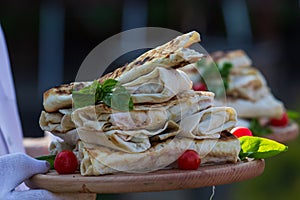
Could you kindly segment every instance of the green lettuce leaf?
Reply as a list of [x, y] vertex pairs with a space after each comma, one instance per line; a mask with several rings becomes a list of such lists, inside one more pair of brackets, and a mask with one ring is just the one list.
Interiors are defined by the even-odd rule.
[[275, 156], [280, 153], [284, 152], [288, 150], [287, 146], [276, 141], [265, 138], [252, 136], [244, 136], [239, 138], [241, 147], [241, 150], [239, 156], [241, 160], [245, 159], [246, 157], [251, 158], [258, 159], [262, 159]]
[[38, 160], [43, 160], [48, 161], [50, 165], [50, 169], [54, 169], [54, 162], [56, 155], [44, 155], [46, 156], [41, 156], [34, 158]]

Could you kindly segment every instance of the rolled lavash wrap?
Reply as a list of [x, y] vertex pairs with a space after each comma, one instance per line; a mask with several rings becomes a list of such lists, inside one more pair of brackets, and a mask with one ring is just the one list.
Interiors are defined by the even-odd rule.
[[[44, 97], [44, 106], [45, 110], [42, 114], [40, 120], [41, 127], [46, 130], [51, 131], [62, 138], [75, 130], [78, 134], [79, 140], [77, 148], [81, 163], [80, 171], [82, 175], [96, 175], [120, 172], [147, 172], [171, 166], [186, 149], [195, 149], [199, 154], [203, 163], [236, 162], [240, 148], [239, 141], [225, 130], [232, 128], [236, 120], [236, 113], [229, 108], [211, 108], [214, 95], [209, 92], [195, 92], [191, 90], [191, 82], [184, 72], [177, 69], [186, 65], [195, 63], [201, 59], [203, 55], [187, 47], [201, 40], [198, 32], [191, 32], [180, 36], [169, 42], [143, 54], [130, 63], [96, 80], [101, 83], [109, 79], [115, 79], [130, 92], [134, 105], [134, 109], [127, 112], [112, 109], [102, 103], [75, 109], [68, 113], [63, 113], [64, 109], [72, 108], [73, 101], [72, 93], [77, 83], [50, 89]], [[71, 120], [77, 129], [70, 126], [64, 126], [63, 120]], [[179, 123], [187, 117], [188, 123]], [[86, 81], [85, 85], [92, 84]], [[195, 120], [191, 124], [189, 120]]]
[[124, 173], [142, 173], [154, 171], [171, 167], [176, 167], [176, 163], [174, 163], [186, 149], [191, 149], [196, 151], [201, 154], [207, 154], [203, 157], [201, 157], [201, 164], [211, 164], [234, 163], [238, 161], [238, 154], [240, 150], [239, 142], [235, 137], [230, 134], [227, 134], [219, 139], [193, 140], [189, 138], [180, 138], [170, 139], [160, 143], [158, 143], [150, 149], [144, 152], [131, 154], [120, 151], [116, 151], [102, 146], [86, 143], [79, 141], [79, 148], [83, 158], [81, 159], [80, 171], [82, 176], [100, 175], [123, 172]]
[[[187, 112], [192, 112], [191, 110], [196, 109], [199, 107], [197, 101], [204, 101], [199, 105], [204, 106], [211, 106], [212, 104], [213, 94], [203, 95], [200, 96], [195, 94], [191, 89], [191, 82], [185, 73], [172, 69], [167, 70], [158, 66], [155, 70], [148, 75], [142, 76], [136, 80], [123, 85], [130, 91], [134, 104], [139, 103], [139, 105], [135, 108], [139, 108], [159, 103], [163, 102], [159, 107], [169, 105], [169, 110], [176, 109], [175, 105], [179, 103], [183, 106], [188, 107], [193, 104], [195, 107], [187, 108], [185, 114], [190, 114]], [[65, 138], [63, 134], [73, 130], [76, 127], [70, 117], [73, 109], [59, 109], [58, 112], [50, 112], [42, 111], [40, 118], [40, 126], [44, 131], [48, 131], [57, 136], [63, 138]], [[179, 97], [180, 101], [176, 102], [176, 95]], [[110, 109], [106, 114], [113, 113]], [[69, 144], [75, 147], [76, 143]], [[102, 113], [101, 117], [105, 117], [104, 113]], [[146, 103], [145, 106], [141, 105], [141, 103]], [[177, 80], [175, 83], [171, 80]], [[178, 114], [175, 117], [180, 118]], [[150, 108], [154, 109], [155, 105]], [[182, 96], [187, 95], [186, 98]], [[175, 100], [169, 100], [174, 98]], [[51, 145], [55, 147], [55, 144]]]
[[[129, 94], [130, 93], [134, 103], [158, 103], [165, 102], [169, 100], [175, 96], [191, 89], [191, 82], [186, 74], [183, 72], [175, 70], [168, 70], [160, 67], [156, 67], [155, 70], [146, 75], [142, 76], [135, 80], [131, 82], [122, 85], [128, 90]], [[39, 122], [40, 126], [43, 130], [48, 131], [62, 133], [66, 132], [75, 128], [75, 126], [71, 119], [72, 107], [68, 109], [59, 109], [55, 112], [42, 111]], [[172, 80], [176, 80], [175, 82]]]
[[252, 67], [248, 66], [248, 67], [233, 68], [230, 75], [230, 82], [229, 87], [227, 93], [228, 97], [226, 102], [227, 106], [233, 107], [237, 110], [239, 117], [244, 118], [270, 117], [275, 117], [280, 116], [284, 113], [284, 108], [283, 103], [278, 100], [271, 94], [270, 90], [267, 86], [266, 80], [260, 72], [256, 69]]
[[224, 52], [220, 52], [212, 53], [212, 58], [213, 56], [215, 62], [221, 65], [227, 62], [232, 63], [233, 67], [230, 71], [229, 78], [229, 86], [226, 92], [227, 96], [226, 102], [217, 102], [217, 105], [226, 105], [235, 108], [238, 114], [238, 117], [245, 118], [262, 118], [260, 117], [276, 118], [282, 115], [284, 111], [284, 107], [282, 102], [275, 98], [272, 94], [269, 87], [267, 86], [267, 82], [261, 72], [256, 68], [252, 66], [252, 61], [244, 51], [240, 50], [233, 50], [235, 51]]
[[229, 97], [227, 98], [225, 103], [217, 100], [215, 100], [215, 105], [220, 106], [224, 105], [225, 104], [230, 107], [232, 107], [237, 111], [239, 118], [249, 119], [254, 118], [274, 118], [280, 116], [281, 116], [284, 111], [284, 107], [282, 102], [278, 101], [273, 95], [269, 94], [267, 94], [262, 98], [256, 101], [251, 101], [243, 99], [234, 99]]
[[[132, 98], [134, 103], [159, 103], [168, 101], [178, 94], [191, 88], [191, 82], [185, 73], [175, 70], [165, 70], [168, 69], [173, 69], [181, 67], [186, 64], [198, 61], [203, 55], [195, 51], [187, 48], [191, 45], [200, 41], [200, 35], [195, 31], [181, 35], [169, 42], [158, 47], [148, 51], [140, 56], [130, 63], [98, 79], [99, 83], [109, 79], [115, 79], [122, 85], [131, 92]], [[73, 126], [65, 126], [66, 122], [73, 125], [69, 120], [69, 113], [63, 113], [62, 111], [66, 109], [72, 109], [73, 100], [72, 97], [72, 91], [81, 89], [92, 84], [92, 82], [73, 82], [75, 83], [61, 85], [50, 89], [44, 93], [43, 103], [45, 111], [42, 111], [40, 118], [40, 125], [42, 130], [50, 132], [60, 137], [68, 137], [66, 133], [73, 132]]]
[[192, 114], [212, 106], [213, 98], [213, 93], [207, 92], [195, 92], [191, 90], [181, 94], [167, 102], [159, 104], [154, 104], [136, 105], [132, 111], [126, 112], [117, 111], [110, 108], [103, 104], [99, 104], [95, 106], [88, 106], [75, 110], [72, 114], [72, 119], [76, 126], [80, 139], [89, 143], [100, 144], [107, 147], [131, 153], [136, 152], [141, 152], [149, 149], [151, 145], [149, 137], [160, 134], [168, 128], [169, 121], [177, 122], [181, 119]]
[[[144, 152], [131, 154], [120, 151], [118, 151], [98, 145], [91, 144], [80, 141], [79, 144], [80, 153], [82, 157], [80, 168], [80, 171], [83, 176], [100, 175], [124, 172], [127, 173], [141, 173], [153, 171], [171, 167], [176, 167], [176, 163], [174, 163], [177, 159], [187, 148], [192, 149], [200, 153], [201, 161], [201, 165], [209, 164], [234, 163], [238, 161], [238, 155], [240, 148], [239, 140], [228, 132], [222, 132], [220, 139], [205, 139], [199, 140], [187, 138], [182, 138], [176, 137], [157, 144]], [[207, 154], [202, 158], [201, 154]]]
[[45, 111], [42, 111], [39, 119], [39, 123], [42, 130], [52, 132], [60, 133], [64, 133], [76, 128], [75, 125], [71, 119], [72, 108], [69, 109], [59, 109], [58, 112], [49, 113]]
[[112, 72], [105, 75], [98, 80], [101, 82], [108, 79], [113, 79], [118, 80], [121, 84], [130, 82], [145, 74], [147, 74], [154, 70], [157, 66], [155, 65], [161, 65], [168, 69], [171, 68], [176, 69], [182, 67], [187, 64], [196, 62], [201, 59], [203, 55], [187, 47], [191, 46], [191, 45], [200, 41], [200, 35], [195, 31], [194, 31], [181, 35], [170, 41], [162, 45], [148, 51], [138, 57], [130, 63]]
[[235, 50], [227, 52], [218, 51], [211, 54], [211, 57], [205, 58], [204, 66], [190, 65], [181, 69], [184, 71], [197, 82], [200, 81], [200, 76], [198, 67], [205, 69], [208, 67], [213, 67], [216, 65], [211, 65], [213, 61], [219, 66], [224, 66], [222, 65], [229, 62], [232, 66], [229, 71], [228, 80], [228, 88], [226, 88], [226, 98], [215, 98], [215, 106], [227, 106], [235, 108], [240, 118], [277, 118], [283, 115], [285, 109], [283, 103], [273, 96], [262, 73], [256, 68], [252, 66], [252, 61], [244, 51], [240, 50]]
[[[99, 82], [102, 82], [108, 79], [114, 79], [118, 81], [121, 85], [125, 84], [130, 85], [130, 82], [136, 82], [136, 80], [143, 76], [142, 80], [143, 79], [147, 80], [147, 76], [152, 76], [157, 67], [162, 67], [168, 69], [175, 69], [180, 68], [187, 64], [196, 62], [201, 59], [203, 55], [191, 49], [188, 49], [189, 46], [200, 41], [200, 37], [199, 33], [194, 31], [181, 35], [170, 41], [162, 45], [148, 51], [143, 54], [131, 62], [119, 68], [114, 71], [103, 76], [98, 79]], [[76, 83], [66, 84], [52, 88], [48, 90], [44, 93], [43, 105], [46, 112], [55, 112], [60, 109], [67, 108], [72, 108], [72, 90], [78, 90], [83, 87], [90, 85], [93, 82], [74, 82]], [[183, 79], [186, 79], [186, 75], [184, 75]], [[191, 87], [191, 83], [189, 83], [189, 87]]]
[[[167, 128], [162, 132], [156, 135], [150, 136], [151, 147], [143, 152], [133, 153], [124, 152], [116, 149], [114, 145], [110, 147], [102, 145], [102, 141], [99, 143], [88, 143], [83, 140], [79, 141], [79, 151], [82, 156], [80, 170], [82, 175], [97, 175], [120, 172], [135, 173], [139, 173], [153, 171], [171, 166], [184, 151], [188, 149], [192, 149], [198, 152], [202, 164], [210, 163], [237, 162], [240, 149], [239, 140], [229, 133], [225, 133], [224, 130], [232, 128], [235, 124], [236, 120], [236, 114], [234, 110], [221, 108], [211, 108], [200, 111], [208, 113], [195, 114], [186, 120], [196, 119], [196, 123], [180, 123], [185, 125], [183, 130], [177, 123], [169, 122]], [[223, 124], [213, 122], [213, 117], [215, 112], [219, 113], [216, 115], [223, 115]]]
[[220, 138], [220, 133], [224, 130], [231, 130], [235, 125], [237, 121], [237, 114], [235, 110], [230, 107], [211, 107], [209, 108], [184, 118], [180, 122], [180, 126], [182, 129], [182, 136], [186, 137], [190, 137], [196, 139], [213, 139]]
[[61, 140], [56, 139], [51, 141], [51, 142], [48, 149], [49, 149], [50, 154], [54, 155], [63, 150], [70, 150], [74, 149], [76, 145], [79, 138], [78, 137], [77, 131], [75, 125], [72, 120], [71, 117], [72, 109], [60, 109], [56, 112], [49, 113], [45, 111], [42, 111], [39, 120], [39, 124], [42, 130], [48, 133], [48, 134], [53, 135], [60, 138]]
[[[146, 75], [142, 76], [134, 81], [124, 84], [124, 85], [131, 94], [134, 103], [148, 103], [155, 104], [163, 102], [166, 102], [171, 99], [175, 96], [182, 93], [186, 91], [190, 91], [191, 87], [191, 82], [186, 74], [180, 71], [172, 69], [168, 70], [160, 67], [156, 67], [155, 70]], [[39, 121], [42, 130], [51, 132], [53, 134], [60, 137], [64, 135], [61, 134], [67, 133], [75, 129], [75, 125], [71, 119], [72, 108], [67, 109], [60, 109], [55, 112], [50, 112], [42, 111]], [[65, 88], [68, 86], [57, 87], [56, 90], [64, 88], [65, 93], [70, 92], [70, 88]], [[193, 101], [197, 101], [198, 97], [193, 94], [192, 95], [196, 96], [188, 102], [194, 104]], [[212, 101], [212, 94], [206, 98], [210, 98], [210, 104]], [[206, 101], [204, 95], [202, 95], [202, 101]], [[174, 101], [171, 101], [171, 104], [174, 104]], [[76, 143], [74, 144], [68, 144], [74, 146]], [[177, 80], [175, 82], [171, 80]], [[110, 113], [113, 111], [109, 111]]]
[[192, 87], [192, 83], [188, 76], [183, 72], [179, 70], [169, 69], [164, 68], [156, 65], [156, 68], [148, 74], [145, 74], [129, 82], [122, 84], [128, 91], [131, 95], [133, 103], [158, 103], [165, 102], [169, 100], [178, 94], [191, 89]]
[[[197, 94], [191, 90], [191, 82], [185, 73], [183, 72], [172, 69], [167, 70], [163, 68], [159, 67], [149, 74], [151, 76], [143, 76], [136, 80], [124, 85], [128, 88], [134, 102], [139, 104], [135, 106], [135, 110], [131, 114], [139, 115], [143, 114], [146, 108], [149, 115], [156, 113], [156, 116], [164, 116], [164, 112], [157, 112], [158, 109], [169, 110], [170, 113], [174, 112], [178, 112], [178, 104], [185, 107], [183, 114], [186, 115], [207, 107], [212, 105], [213, 93], [204, 93], [200, 95]], [[50, 113], [42, 110], [39, 123], [43, 131], [48, 131], [57, 136], [63, 138], [68, 135], [62, 135], [75, 129], [75, 126], [70, 116], [73, 111], [70, 109], [59, 109], [58, 112], [54, 112]], [[111, 119], [116, 118], [116, 113], [112, 114], [114, 111], [103, 104], [97, 106], [102, 108], [101, 113], [101, 118], [109, 118]], [[176, 121], [181, 118], [180, 113], [173, 113], [173, 117], [167, 116]], [[103, 126], [105, 127], [110, 122], [103, 120]], [[76, 143], [69, 144], [75, 147]], [[198, 107], [197, 101], [201, 102]], [[191, 105], [197, 105], [193, 107], [188, 107]], [[172, 80], [177, 80], [174, 84]], [[145, 102], [147, 104], [140, 104]], [[149, 109], [153, 109], [150, 112]], [[143, 84], [144, 82], [148, 84]]]
[[74, 83], [67, 84], [63, 84], [50, 89], [43, 93], [43, 105], [46, 112], [56, 112], [60, 110], [61, 109], [68, 109], [72, 108], [72, 91], [75, 90], [79, 90], [87, 86], [88, 86], [93, 82], [72, 82]]

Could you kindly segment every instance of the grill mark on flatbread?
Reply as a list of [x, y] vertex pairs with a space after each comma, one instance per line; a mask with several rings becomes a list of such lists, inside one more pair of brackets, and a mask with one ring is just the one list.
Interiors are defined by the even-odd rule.
[[[107, 74], [97, 80], [101, 83], [105, 80], [110, 79], [116, 79], [121, 78], [121, 75], [126, 75], [123, 81], [128, 79], [128, 77], [134, 78], [133, 74], [146, 73], [145, 70], [154, 66], [150, 63], [156, 63], [159, 65], [164, 65], [168, 68], [173, 68], [175, 69], [180, 68], [186, 65], [190, 62], [195, 62], [202, 56], [197, 52], [186, 48], [195, 43], [200, 41], [200, 34], [194, 31], [189, 33], [181, 35], [167, 43], [160, 46], [154, 49], [148, 51], [137, 58], [132, 62], [121, 67], [112, 72]], [[89, 82], [86, 83], [76, 83], [66, 84], [59, 86], [50, 89], [44, 93], [44, 102], [43, 100], [44, 107], [47, 112], [54, 112], [61, 108], [67, 108], [72, 106], [72, 90], [78, 90], [90, 84]], [[138, 72], [134, 71], [134, 69], [137, 69]]]
[[48, 90], [44, 93], [44, 98], [46, 98], [50, 95], [56, 94], [59, 95], [67, 95], [72, 94], [72, 90], [73, 86], [72, 84], [62, 84], [64, 85], [57, 86]]
[[154, 58], [150, 58], [149, 56], [140, 61], [137, 61], [133, 64], [137, 65], [141, 65], [148, 61], [152, 60]]
[[151, 146], [151, 148], [155, 148], [159, 145], [163, 148], [164, 146], [169, 144], [175, 137], [175, 136], [170, 137], [165, 140], [160, 141], [162, 140], [158, 140], [160, 139], [156, 136], [152, 136], [154, 137], [150, 138]]
[[[217, 139], [220, 141], [228, 142], [232, 141], [236, 141], [238, 139], [235, 136], [228, 131], [226, 130], [222, 131], [220, 134], [220, 138]], [[194, 143], [196, 144], [201, 141], [210, 140], [216, 140], [214, 139], [209, 139], [205, 138], [207, 139], [194, 139]]]
[[225, 130], [221, 132], [221, 137], [218, 139], [224, 141], [236, 140], [236, 137], [228, 131], [226, 130]]
[[128, 65], [127, 63], [125, 66], [118, 68], [114, 71], [109, 73], [98, 79], [99, 82], [101, 83], [106, 80], [109, 79], [115, 79], [120, 76], [126, 71], [127, 71], [126, 68]]
[[44, 93], [44, 98], [46, 98], [50, 95], [56, 94], [57, 95], [71, 95], [73, 90], [79, 90], [87, 86], [87, 84], [85, 83], [72, 83], [70, 84], [64, 84], [57, 86], [54, 87], [48, 90]]
[[[87, 86], [85, 83], [80, 83], [74, 84], [73, 82], [73, 90], [77, 91]], [[72, 91], [71, 90], [71, 92], [72, 92]]]
[[[168, 58], [178, 50], [184, 48], [186, 48], [195, 43], [200, 41], [200, 34], [194, 31], [180, 36], [164, 44], [146, 52], [137, 58], [132, 62], [120, 68], [119, 68], [112, 72], [107, 74], [102, 77], [98, 79], [100, 83], [101, 82], [110, 78], [115, 79], [119, 77], [124, 73], [129, 71], [148, 62], [152, 61], [159, 58], [159, 59]], [[173, 68], [173, 67], [177, 68], [186, 65], [186, 61], [179, 61], [179, 63], [176, 63], [175, 66], [168, 66]]]
[[189, 61], [185, 61], [181, 62], [178, 64], [172, 67], [172, 68], [176, 69], [181, 68], [191, 63], [187, 62]]
[[43, 103], [44, 107], [47, 112], [54, 112], [62, 108], [70, 108], [72, 104], [72, 93], [73, 89], [75, 90], [79, 90], [89, 85], [90, 85], [91, 82], [72, 82], [74, 83], [67, 84], [63, 84], [52, 88], [43, 93]]

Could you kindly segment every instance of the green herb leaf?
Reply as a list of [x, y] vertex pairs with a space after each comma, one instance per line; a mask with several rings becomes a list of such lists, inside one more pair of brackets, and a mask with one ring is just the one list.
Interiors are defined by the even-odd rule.
[[233, 66], [231, 63], [225, 62], [225, 64], [224, 62], [222, 66], [219, 66], [218, 64], [218, 68], [219, 70], [224, 83], [225, 90], [227, 90], [229, 86], [229, 77], [230, 71]]
[[270, 128], [266, 127], [264, 127], [259, 123], [258, 119], [255, 119], [255, 118], [251, 120], [249, 129], [250, 129], [252, 133], [256, 136], [261, 136], [272, 133], [273, 132]]
[[246, 157], [251, 158], [258, 159], [262, 159], [274, 156], [282, 152], [288, 151], [288, 147], [283, 144], [276, 142], [276, 141], [260, 137], [248, 136], [244, 136], [239, 138], [241, 147], [241, 150], [239, 156], [241, 160], [244, 160]]
[[92, 105], [94, 105], [98, 103], [104, 103], [114, 109], [124, 111], [128, 111], [133, 109], [133, 102], [131, 97], [129, 93], [126, 89], [126, 88], [120, 85], [117, 80], [111, 79], [107, 79], [109, 80], [105, 80], [102, 84], [95, 80], [91, 85], [81, 89], [81, 90], [72, 92], [72, 96], [74, 104], [74, 108], [76, 109], [87, 106]]
[[217, 65], [219, 66], [218, 67], [220, 71], [221, 76], [224, 77], [228, 77], [230, 73], [230, 71], [233, 66], [231, 63], [227, 62], [225, 62], [225, 64], [224, 62], [222, 66]]
[[56, 155], [47, 155], [43, 156], [40, 156], [35, 158], [35, 159], [40, 160], [44, 160], [49, 162], [50, 164], [50, 169], [54, 169], [54, 162]]
[[113, 79], [107, 79], [109, 80], [105, 80], [102, 85], [102, 91], [105, 93], [111, 93], [114, 88], [115, 88], [118, 83], [119, 82]]
[[[211, 62], [206, 59], [201, 59], [201, 60], [197, 62], [197, 66], [200, 71], [202, 77], [201, 78], [201, 82], [206, 83], [207, 87], [208, 87], [209, 91], [214, 92], [216, 96], [216, 98], [221, 97], [225, 93], [229, 86], [229, 79], [230, 71], [233, 66], [232, 64], [227, 62], [222, 65], [223, 66], [217, 65], [213, 62]], [[219, 81], [220, 77], [221, 75], [221, 80]]]
[[114, 109], [124, 111], [128, 111], [133, 109], [133, 102], [131, 97], [129, 93], [126, 89], [125, 87], [121, 86], [117, 86], [113, 92], [111, 96], [111, 107]]
[[101, 89], [99, 84], [98, 81], [95, 80], [90, 86], [85, 87], [78, 91], [72, 91], [72, 96], [74, 104], [74, 108], [76, 109], [90, 105], [94, 105], [96, 101], [96, 100], [100, 98], [99, 96], [101, 93]]
[[288, 110], [287, 109], [287, 114], [288, 118], [292, 120], [297, 121], [300, 119], [300, 113], [296, 111]]

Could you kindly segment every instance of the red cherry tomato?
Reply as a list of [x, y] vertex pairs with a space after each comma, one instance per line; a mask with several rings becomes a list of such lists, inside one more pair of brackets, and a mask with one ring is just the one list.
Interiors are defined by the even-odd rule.
[[68, 150], [64, 150], [57, 154], [54, 161], [54, 167], [56, 171], [60, 174], [71, 174], [75, 172], [78, 166], [78, 161], [76, 156], [73, 152]]
[[196, 170], [200, 166], [201, 160], [197, 152], [193, 150], [187, 150], [177, 159], [178, 167], [179, 169], [188, 170]]
[[232, 129], [231, 132], [231, 133], [237, 137], [238, 138], [244, 136], [253, 136], [253, 135], [250, 129], [249, 129], [245, 127], [236, 127]]
[[283, 127], [288, 125], [289, 121], [288, 117], [286, 112], [281, 116], [282, 117], [278, 119], [274, 118], [270, 119], [270, 123], [272, 126]]
[[200, 82], [193, 84], [193, 90], [198, 91], [207, 91], [207, 88], [205, 84], [201, 82]]

